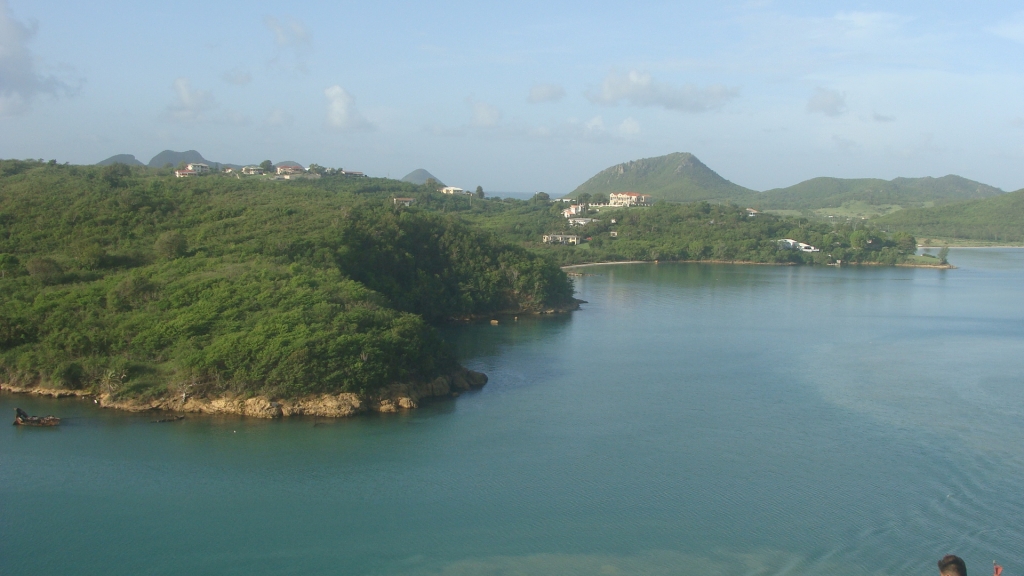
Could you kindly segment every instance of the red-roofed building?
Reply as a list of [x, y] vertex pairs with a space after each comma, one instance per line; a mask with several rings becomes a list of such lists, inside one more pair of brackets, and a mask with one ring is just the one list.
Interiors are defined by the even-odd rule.
[[647, 206], [651, 204], [651, 195], [634, 192], [619, 192], [609, 194], [609, 204], [612, 206]]

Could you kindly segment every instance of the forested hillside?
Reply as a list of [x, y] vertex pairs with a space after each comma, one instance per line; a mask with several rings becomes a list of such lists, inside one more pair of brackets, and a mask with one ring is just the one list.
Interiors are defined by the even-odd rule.
[[909, 231], [917, 236], [1019, 243], [1024, 242], [1024, 189], [989, 199], [971, 201], [937, 207], [905, 210], [880, 218], [876, 222], [878, 226]]
[[[682, 205], [665, 204], [649, 208], [634, 208], [600, 213], [597, 220], [578, 228], [564, 228], [566, 233], [579, 234], [590, 240], [582, 246], [543, 246], [564, 264], [600, 261], [644, 260], [736, 261], [762, 263], [826, 264], [835, 262], [894, 265], [905, 261], [916, 252], [916, 240], [906, 233], [886, 234], [871, 227], [832, 224], [803, 219], [783, 218], [765, 214], [750, 218], [745, 210], [734, 206], [701, 202]], [[819, 248], [821, 252], [804, 252], [779, 248], [778, 239], [793, 239]]]
[[[433, 192], [392, 180], [324, 178], [320, 181], [279, 182], [222, 175], [177, 180], [163, 171], [123, 166], [89, 167], [0, 160], [0, 347], [0, 379], [61, 387], [90, 388], [135, 397], [164, 395], [186, 381], [211, 393], [296, 395], [328, 391], [370, 392], [391, 383], [427, 379], [457, 368], [455, 356], [431, 325], [441, 320], [506, 311], [536, 311], [573, 305], [571, 283], [553, 262], [476, 230], [449, 214], [393, 207], [389, 196]], [[436, 199], [442, 210], [447, 199]]]

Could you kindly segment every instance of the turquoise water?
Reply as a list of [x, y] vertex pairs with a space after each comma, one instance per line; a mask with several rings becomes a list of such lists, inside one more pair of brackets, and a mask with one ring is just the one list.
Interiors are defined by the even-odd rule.
[[934, 574], [937, 558], [950, 551], [965, 557], [972, 574], [984, 574], [996, 558], [1011, 576], [1024, 573], [1024, 304], [1024, 249], [962, 250], [950, 254], [959, 269], [825, 268], [672, 264], [593, 267], [576, 283], [580, 297], [590, 302], [571, 316], [451, 328], [466, 365], [492, 377], [483, 390], [402, 414], [333, 421], [302, 419], [280, 421], [192, 416], [178, 423], [153, 424], [155, 417], [100, 410], [89, 402], [0, 395], [0, 414], [13, 415], [14, 407], [65, 416], [65, 425], [52, 430], [0, 427], [0, 573], [147, 574], [695, 574]]

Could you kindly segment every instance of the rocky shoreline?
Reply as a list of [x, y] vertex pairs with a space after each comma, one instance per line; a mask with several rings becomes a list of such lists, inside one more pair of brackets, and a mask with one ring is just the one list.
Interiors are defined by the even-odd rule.
[[[719, 264], [744, 265], [771, 266], [796, 266], [800, 264], [789, 262], [757, 262], [737, 260], [666, 260], [614, 261], [577, 264], [561, 266], [562, 270], [570, 271], [576, 268], [622, 264], [645, 264], [678, 263]], [[955, 266], [948, 264], [900, 263], [893, 265], [869, 262], [867, 263], [855, 263], [843, 264], [843, 266], [886, 266], [941, 269], [955, 269]]]
[[265, 396], [243, 397], [234, 396], [208, 397], [164, 397], [150, 400], [118, 399], [109, 394], [95, 394], [87, 391], [49, 388], [34, 386], [16, 386], [0, 382], [0, 391], [40, 395], [54, 397], [92, 397], [101, 407], [134, 412], [153, 411], [169, 411], [185, 413], [231, 414], [262, 418], [277, 418], [291, 416], [348, 417], [367, 412], [389, 413], [418, 407], [424, 399], [456, 396], [464, 392], [482, 387], [489, 381], [485, 374], [466, 369], [461, 369], [450, 375], [440, 376], [428, 382], [400, 384], [394, 384], [373, 395], [363, 395], [352, 393], [320, 394], [294, 398], [273, 398]]

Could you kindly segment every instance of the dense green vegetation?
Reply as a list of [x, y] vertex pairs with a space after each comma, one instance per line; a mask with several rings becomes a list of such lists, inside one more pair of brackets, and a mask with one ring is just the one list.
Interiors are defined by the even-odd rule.
[[897, 178], [890, 181], [875, 179], [814, 178], [786, 188], [769, 190], [760, 194], [754, 202], [755, 207], [764, 209], [811, 210], [830, 208], [839, 208], [846, 204], [861, 202], [870, 205], [878, 206], [895, 205], [905, 208], [922, 206], [927, 203], [939, 205], [963, 200], [995, 197], [1003, 194], [1002, 190], [954, 175], [950, 175], [939, 178]]
[[723, 178], [690, 153], [674, 153], [665, 156], [636, 160], [610, 167], [600, 172], [576, 188], [570, 196], [576, 197], [580, 194], [601, 195], [605, 196], [612, 192], [632, 191], [652, 194], [656, 200], [675, 202], [687, 202], [709, 200], [730, 200], [741, 202], [757, 196], [756, 192], [733, 183]]
[[[426, 379], [455, 369], [456, 359], [431, 324], [450, 318], [571, 305], [572, 284], [551, 261], [470, 227], [447, 209], [467, 199], [444, 198], [427, 188], [390, 180], [337, 177], [291, 182], [217, 175], [186, 179], [171, 178], [167, 171], [124, 166], [89, 167], [0, 160], [0, 379], [73, 388], [91, 388], [133, 396], [162, 395], [187, 387], [194, 392], [293, 395], [325, 391], [371, 392], [392, 382]], [[418, 195], [426, 209], [396, 209], [388, 197]]]
[[[580, 227], [571, 226], [560, 214], [561, 205], [535, 201], [512, 207], [499, 214], [471, 214], [466, 217], [510, 240], [519, 241], [534, 250], [551, 255], [564, 265], [592, 262], [638, 260], [736, 261], [767, 263], [826, 264], [841, 260], [848, 263], [898, 264], [916, 251], [915, 239], [905, 232], [889, 235], [861, 224], [832, 225], [825, 222], [779, 217], [764, 213], [751, 218], [744, 209], [732, 205], [701, 202], [686, 204], [659, 204], [650, 208], [606, 209], [590, 216], [596, 220]], [[541, 236], [548, 233], [577, 234], [588, 241], [579, 246], [541, 244]], [[821, 248], [821, 252], [804, 252], [780, 249], [777, 241], [782, 238], [789, 238]]]
[[948, 238], [1017, 243], [1024, 242], [1024, 189], [997, 197], [929, 208], [904, 210], [875, 220], [878, 226], [893, 229], [904, 230], [919, 236], [931, 238]]

